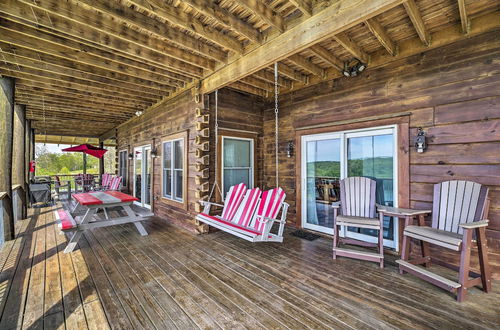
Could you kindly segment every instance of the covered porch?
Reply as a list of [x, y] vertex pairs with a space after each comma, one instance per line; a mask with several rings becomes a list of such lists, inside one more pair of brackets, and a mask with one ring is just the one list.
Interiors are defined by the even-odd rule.
[[53, 211], [62, 205], [52, 207], [30, 209], [28, 218], [17, 222], [15, 240], [7, 242], [0, 251], [2, 287], [0, 299], [2, 310], [0, 325], [2, 329], [23, 328], [51, 329], [156, 328], [202, 329], [233, 328], [291, 329], [302, 328], [326, 329], [397, 328], [431, 328], [440, 329], [463, 328], [486, 329], [496, 328], [500, 320], [497, 309], [500, 293], [498, 286], [488, 295], [477, 289], [471, 289], [467, 302], [458, 303], [448, 294], [430, 284], [399, 275], [392, 256], [388, 256], [386, 269], [379, 269], [376, 264], [347, 259], [331, 260], [331, 239], [326, 236], [310, 242], [286, 233], [283, 245], [255, 245], [221, 232], [208, 235], [194, 236], [155, 217], [145, 227], [151, 235], [142, 237], [129, 225], [95, 229], [87, 232], [79, 242], [79, 249], [70, 254], [63, 254], [66, 241], [54, 222]]

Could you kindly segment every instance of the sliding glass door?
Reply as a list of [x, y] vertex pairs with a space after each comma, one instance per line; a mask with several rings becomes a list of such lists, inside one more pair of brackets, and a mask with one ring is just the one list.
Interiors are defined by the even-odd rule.
[[[357, 176], [369, 177], [377, 182], [377, 188], [376, 195], [377, 203], [396, 207], [397, 185], [395, 181], [397, 176], [395, 138], [396, 140], [395, 127], [391, 127], [303, 136], [301, 141], [302, 151], [302, 226], [306, 228], [326, 233], [333, 234], [333, 210], [330, 206], [332, 202], [338, 201], [340, 195], [339, 180], [346, 177]], [[354, 228], [349, 228], [342, 230], [341, 235], [375, 243], [377, 232], [373, 230]], [[396, 223], [391, 219], [387, 218], [384, 222], [384, 245], [391, 247], [397, 246]]]
[[134, 148], [134, 190], [133, 188], [134, 196], [140, 200], [134, 203], [142, 207], [151, 208], [151, 176], [152, 172], [151, 163], [151, 146], [149, 145]]

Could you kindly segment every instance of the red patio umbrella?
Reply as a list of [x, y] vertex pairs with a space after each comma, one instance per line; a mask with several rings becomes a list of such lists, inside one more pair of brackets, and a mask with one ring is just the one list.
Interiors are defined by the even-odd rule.
[[69, 152], [80, 152], [88, 154], [98, 158], [102, 158], [107, 151], [107, 149], [102, 148], [93, 146], [88, 144], [83, 144], [76, 146], [63, 149], [62, 150], [62, 151]]

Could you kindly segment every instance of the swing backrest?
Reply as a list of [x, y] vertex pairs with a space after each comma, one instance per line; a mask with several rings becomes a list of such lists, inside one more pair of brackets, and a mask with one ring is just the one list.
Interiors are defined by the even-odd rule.
[[238, 208], [234, 217], [233, 222], [239, 225], [248, 227], [254, 215], [262, 192], [259, 188], [254, 188], [252, 189], [248, 189], [243, 199]]
[[231, 186], [227, 194], [224, 202], [224, 206], [221, 217], [227, 221], [232, 221], [234, 218], [236, 213], [247, 190], [247, 186], [243, 183], [233, 186]]
[[264, 228], [264, 222], [258, 220], [263, 220], [262, 216], [263, 217], [269, 217], [275, 220], [282, 206], [286, 196], [285, 192], [282, 188], [278, 187], [263, 192], [255, 215], [253, 221], [253, 226], [256, 231], [262, 232]]

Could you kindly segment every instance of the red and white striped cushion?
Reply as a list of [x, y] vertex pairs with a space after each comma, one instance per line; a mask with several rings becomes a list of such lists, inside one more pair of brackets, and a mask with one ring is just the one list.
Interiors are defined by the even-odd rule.
[[121, 176], [116, 176], [111, 179], [110, 190], [118, 190], [121, 182], [122, 178]]
[[244, 196], [247, 189], [245, 183], [240, 183], [240, 184], [230, 187], [225, 199], [224, 206], [221, 217], [228, 221], [232, 221]]
[[248, 189], [234, 217], [233, 222], [234, 222], [242, 226], [249, 226], [256, 209], [260, 197], [263, 192], [258, 188], [254, 188], [252, 189]]
[[279, 212], [282, 204], [284, 202], [286, 195], [282, 188], [276, 188], [263, 192], [256, 214], [254, 218], [253, 226], [257, 231], [262, 232], [264, 228], [264, 223], [258, 220], [264, 220], [261, 218], [259, 216], [269, 217], [270, 218], [275, 219]]

